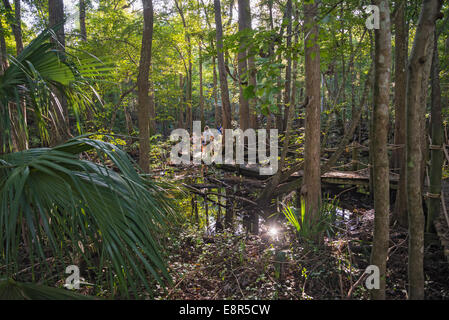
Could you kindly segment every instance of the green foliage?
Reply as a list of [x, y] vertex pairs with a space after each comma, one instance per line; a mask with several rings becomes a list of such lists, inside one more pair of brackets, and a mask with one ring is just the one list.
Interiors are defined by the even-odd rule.
[[[57, 38], [53, 29], [47, 29], [42, 32], [16, 57], [10, 56], [10, 65], [0, 77], [0, 129], [3, 134], [2, 146], [5, 151], [7, 144], [11, 145], [13, 121], [10, 113], [17, 113], [18, 117], [17, 130], [28, 134], [21, 104], [25, 103], [28, 108], [32, 110], [39, 133], [43, 141], [49, 141], [49, 135], [47, 129], [48, 119], [52, 119], [54, 127], [64, 127], [64, 123], [60, 123], [56, 120], [64, 116], [58, 96], [62, 93], [71, 105], [77, 118], [79, 118], [79, 112], [93, 102], [89, 97], [91, 88], [95, 94], [91, 83], [94, 76], [101, 72], [107, 71], [107, 68], [98, 68], [102, 64], [90, 56], [86, 58], [77, 57], [76, 63], [70, 60], [68, 56], [54, 49], [55, 45], [49, 40]], [[78, 130], [81, 130], [78, 122]]]
[[[114, 145], [104, 142], [81, 137], [54, 148], [39, 148], [5, 155], [0, 158], [0, 264], [6, 266], [6, 275], [9, 277], [17, 272], [24, 265], [20, 256], [24, 246], [28, 248], [28, 258], [31, 264], [39, 263], [49, 268], [48, 255], [57, 257], [59, 261], [65, 261], [68, 256], [73, 258], [67, 264], [74, 264], [75, 257], [97, 271], [97, 281], [107, 281], [113, 291], [116, 287], [122, 294], [129, 295], [129, 285], [133, 292], [137, 293], [137, 287], [142, 285], [151, 293], [150, 278], [162, 284], [169, 276], [158, 240], [165, 228], [175, 217], [168, 190], [169, 186], [145, 179], [138, 174], [132, 161], [127, 154]], [[80, 153], [91, 151], [96, 153], [97, 163], [80, 159]], [[108, 165], [113, 165], [116, 170], [111, 169]]]
[[83, 295], [79, 294], [63, 289], [48, 287], [49, 286], [38, 285], [31, 283], [23, 283], [17, 282], [13, 280], [5, 280], [0, 282], [0, 300], [90, 300], [93, 298]]
[[320, 210], [319, 215], [316, 219], [316, 222], [306, 218], [305, 200], [301, 197], [301, 206], [299, 209], [294, 207], [288, 206], [282, 211], [287, 220], [294, 228], [300, 240], [307, 242], [310, 242], [318, 234], [325, 234], [330, 238], [336, 231], [335, 223], [337, 219], [338, 201], [335, 197], [329, 201], [323, 201]]

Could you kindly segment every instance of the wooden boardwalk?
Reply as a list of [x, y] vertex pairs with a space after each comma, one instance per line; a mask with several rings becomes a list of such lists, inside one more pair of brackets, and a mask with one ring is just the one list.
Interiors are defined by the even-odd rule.
[[[330, 171], [322, 175], [322, 183], [325, 184], [341, 185], [356, 186], [369, 186], [370, 181], [369, 174], [369, 169], [363, 169], [358, 171]], [[243, 175], [259, 179], [265, 179], [269, 176], [259, 176], [259, 165], [244, 165], [220, 165], [220, 168], [229, 171], [234, 171]], [[397, 189], [397, 185], [399, 180], [399, 175], [394, 173], [390, 173], [390, 185], [392, 189]], [[303, 174], [303, 169], [293, 174], [288, 181], [292, 181], [299, 178], [302, 178]]]

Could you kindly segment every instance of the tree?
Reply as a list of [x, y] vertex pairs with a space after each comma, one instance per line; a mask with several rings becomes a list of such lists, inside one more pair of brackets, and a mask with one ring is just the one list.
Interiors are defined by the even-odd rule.
[[409, 255], [408, 259], [409, 295], [410, 299], [424, 299], [424, 275], [423, 266], [424, 244], [424, 216], [422, 204], [421, 176], [422, 168], [422, 145], [421, 141], [423, 132], [420, 124], [422, 93], [422, 85], [423, 79], [427, 79], [429, 75], [425, 73], [426, 62], [432, 58], [434, 46], [432, 45], [435, 26], [435, 21], [439, 17], [442, 1], [438, 0], [423, 0], [417, 29], [408, 65], [407, 90], [407, 148], [406, 152], [407, 162], [407, 193], [409, 236]]
[[11, 6], [8, 0], [3, 0], [3, 3], [7, 12], [8, 20], [12, 22], [10, 22], [11, 28], [13, 32], [16, 44], [16, 51], [17, 55], [21, 53], [23, 49], [22, 31], [21, 24], [21, 4], [20, 0], [14, 0], [14, 11]]
[[[256, 88], [257, 84], [257, 69], [256, 69], [254, 48], [249, 42], [248, 44], [249, 46], [247, 50], [248, 58], [248, 70], [249, 84], [252, 88]], [[249, 128], [257, 129], [257, 125], [256, 102], [256, 98], [254, 97], [249, 100]], [[250, 0], [245, 3], [246, 17], [246, 21], [247, 23], [246, 28], [248, 32], [252, 31], [252, 22], [251, 13]]]
[[153, 28], [153, 7], [152, 0], [142, 0], [143, 7], [144, 25], [142, 37], [141, 55], [139, 65], [139, 72], [137, 81], [138, 89], [138, 114], [139, 118], [138, 122], [139, 128], [139, 140], [140, 144], [139, 155], [139, 164], [144, 172], [149, 173], [150, 155], [150, 121], [152, 104], [152, 100], [149, 94], [150, 86], [149, 78], [152, 52]]
[[401, 225], [407, 227], [407, 200], [406, 161], [405, 147], [406, 141], [406, 98], [407, 64], [407, 57], [408, 53], [407, 44], [407, 35], [405, 13], [405, 9], [406, 1], [396, 1], [395, 34], [395, 76], [394, 97], [395, 111], [394, 144], [404, 146], [393, 151], [392, 158], [392, 162], [393, 168], [399, 168], [400, 177], [396, 197], [394, 213], [394, 218]]
[[231, 109], [229, 97], [229, 92], [227, 79], [227, 75], [224, 58], [223, 43], [223, 29], [221, 15], [221, 9], [220, 0], [214, 0], [214, 8], [216, 28], [216, 39], [217, 55], [219, 76], [221, 93], [222, 107], [222, 125], [223, 129], [227, 129], [231, 128]]
[[[306, 97], [307, 104], [306, 109], [304, 172], [304, 183], [300, 193], [305, 196], [306, 210], [306, 219], [310, 220], [312, 225], [317, 224], [321, 201], [321, 186], [320, 163], [320, 110], [320, 90], [321, 84], [320, 61], [319, 34], [318, 25], [315, 20], [317, 16], [318, 6], [316, 0], [314, 3], [304, 4], [304, 29], [305, 67]], [[320, 235], [316, 234], [316, 240], [319, 240]]]
[[284, 103], [284, 116], [283, 121], [282, 130], [286, 130], [287, 126], [290, 105], [291, 95], [292, 62], [290, 49], [292, 41], [291, 42], [292, 34], [292, 0], [288, 0], [286, 6], [287, 35], [286, 45], [287, 47], [287, 55], [286, 53], [287, 64], [285, 73], [284, 94], [283, 105]]
[[435, 219], [440, 213], [442, 168], [444, 161], [444, 157], [442, 148], [444, 148], [443, 142], [442, 109], [441, 96], [440, 75], [439, 77], [440, 69], [438, 47], [438, 43], [439, 33], [435, 30], [434, 48], [431, 75], [431, 85], [432, 89], [431, 100], [431, 137], [432, 141], [431, 152], [430, 178], [428, 214], [426, 229], [427, 233], [436, 231], [433, 224]]
[[[49, 26], [55, 30], [56, 35], [56, 39], [54, 40], [56, 48], [60, 51], [62, 56], [65, 49], [65, 33], [64, 26], [65, 22], [64, 13], [64, 7], [63, 0], [48, 0], [49, 20]], [[58, 95], [58, 99], [60, 102], [62, 112], [58, 113], [59, 117], [59, 123], [63, 128], [61, 136], [57, 138], [57, 142], [61, 142], [70, 136], [70, 128], [68, 106], [66, 98], [63, 94], [59, 92]], [[58, 127], [53, 128], [57, 134], [58, 131]]]
[[187, 47], [188, 51], [187, 54], [188, 66], [188, 70], [186, 80], [187, 89], [186, 94], [186, 102], [187, 106], [186, 115], [186, 128], [189, 128], [191, 133], [193, 129], [193, 124], [192, 101], [192, 83], [193, 79], [192, 70], [193, 66], [192, 61], [192, 47], [190, 31], [189, 32], [183, 8], [180, 0], [175, 0], [175, 4], [178, 11], [181, 17], [184, 28], [185, 36], [187, 43]]
[[86, 21], [86, 4], [85, 0], [79, 0], [79, 14], [80, 32], [81, 38], [84, 42], [85, 41], [87, 40]]
[[388, 108], [389, 104], [390, 86], [391, 48], [391, 34], [389, 4], [387, 0], [378, 0], [374, 3], [380, 8], [380, 28], [375, 30], [375, 56], [374, 69], [375, 73], [374, 90], [373, 130], [374, 134], [372, 135], [373, 167], [374, 211], [375, 209], [374, 230], [373, 243], [371, 255], [371, 264], [378, 266], [380, 273], [380, 288], [371, 290], [371, 297], [374, 299], [385, 299], [386, 268], [389, 244], [389, 170], [387, 146], [388, 139], [389, 113]]
[[239, 85], [240, 92], [239, 97], [239, 109], [240, 123], [240, 127], [244, 132], [249, 126], [249, 103], [248, 99], [244, 96], [244, 88], [245, 84], [248, 85], [248, 65], [247, 61], [248, 35], [247, 37], [248, 28], [247, 23], [249, 19], [248, 16], [249, 0], [238, 0], [238, 11], [239, 15], [238, 22], [238, 28], [240, 35], [240, 42], [238, 54], [238, 63]]
[[58, 26], [55, 32], [57, 36], [57, 39], [62, 46], [62, 50], [65, 45], [65, 33], [64, 26], [65, 22], [64, 13], [64, 5], [63, 0], [48, 0], [49, 19], [49, 23], [50, 27]]

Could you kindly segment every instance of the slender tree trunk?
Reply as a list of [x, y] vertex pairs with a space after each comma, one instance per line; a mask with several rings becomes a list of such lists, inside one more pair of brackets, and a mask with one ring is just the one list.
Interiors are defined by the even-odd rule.
[[184, 78], [182, 74], [180, 74], [179, 77], [179, 92], [180, 94], [179, 99], [179, 103], [178, 122], [178, 127], [181, 128], [185, 128], [184, 123]]
[[[11, 134], [13, 151], [20, 151], [28, 149], [27, 125], [26, 106], [24, 99], [20, 99], [19, 106], [12, 102], [8, 104], [10, 119], [11, 117]], [[15, 39], [16, 49], [16, 54], [18, 55], [23, 51], [23, 47], [21, 23], [21, 9], [19, 0], [14, 1], [15, 6], [14, 11], [8, 0], [3, 0], [3, 2], [7, 15]], [[7, 65], [6, 45], [3, 38], [4, 52], [2, 54], [2, 59]], [[20, 112], [22, 116], [19, 116], [19, 112], [18, 108], [20, 108]]]
[[[191, 46], [189, 43], [189, 65], [187, 81], [187, 95], [186, 93], [187, 115], [186, 128], [189, 128], [190, 133], [192, 134], [193, 130], [193, 117], [192, 106], [193, 108], [192, 101], [192, 86], [193, 68], [191, 54], [192, 56]], [[189, 42], [190, 44], [190, 39]]]
[[[64, 24], [64, 7], [63, 0], [48, 0], [49, 12], [49, 23], [50, 27], [52, 27], [60, 24]], [[62, 26], [58, 28], [56, 32], [57, 38], [59, 42], [62, 46], [65, 46], [65, 36], [64, 25], [62, 25]]]
[[424, 75], [426, 60], [432, 59], [433, 51], [433, 46], [429, 46], [433, 41], [433, 34], [435, 27], [435, 22], [439, 14], [442, 2], [438, 0], [423, 0], [422, 6], [417, 29], [408, 67], [407, 92], [407, 148], [406, 152], [407, 162], [407, 193], [409, 233], [409, 255], [408, 260], [409, 294], [410, 299], [424, 299], [424, 278], [423, 265], [424, 243], [424, 216], [422, 204], [421, 183], [422, 146], [421, 141], [422, 135], [420, 123], [421, 110], [422, 82], [428, 75]]
[[175, 4], [178, 11], [181, 17], [183, 24], [185, 32], [185, 38], [187, 42], [188, 68], [187, 82], [186, 103], [187, 107], [186, 112], [186, 129], [187, 127], [192, 135], [193, 129], [193, 124], [192, 101], [192, 76], [193, 72], [192, 71], [193, 67], [192, 60], [192, 46], [190, 33], [188, 29], [184, 14], [183, 8], [181, 7], [181, 3], [177, 0], [175, 0]]
[[5, 32], [2, 23], [0, 19], [0, 72], [2, 76], [4, 72], [4, 71], [8, 66], [7, 50], [5, 38]]
[[[249, 47], [247, 52], [248, 54], [248, 64], [249, 80], [249, 84], [252, 88], [256, 88], [257, 82], [256, 77], [257, 79], [257, 71], [254, 59], [254, 50], [252, 45], [251, 47], [251, 40], [249, 40]], [[258, 128], [257, 120], [256, 103], [256, 97], [249, 99], [249, 127], [254, 129]], [[246, 6], [247, 16], [247, 27], [248, 31], [252, 31], [252, 22], [251, 13], [250, 2], [249, 0], [246, 2], [247, 8]]]
[[80, 32], [81, 38], [84, 42], [85, 41], [87, 40], [86, 21], [86, 5], [85, 0], [79, 0], [79, 14]]
[[218, 129], [221, 124], [222, 126], [222, 112], [220, 107], [218, 103], [218, 86], [217, 71], [216, 62], [216, 58], [214, 55], [213, 60], [213, 65], [212, 63], [213, 71], [213, 96], [214, 100], [215, 120], [215, 124]]
[[150, 137], [156, 134], [157, 128], [156, 124], [155, 95], [154, 85], [152, 73], [152, 64], [150, 67], [151, 72], [149, 76], [150, 80], [149, 81], [150, 90], [149, 99], [149, 104], [150, 124]]
[[217, 50], [218, 67], [220, 83], [221, 92], [222, 108], [222, 117], [223, 123], [222, 125], [223, 129], [227, 129], [231, 128], [231, 109], [229, 97], [229, 92], [228, 88], [227, 75], [225, 65], [223, 50], [223, 32], [221, 14], [221, 9], [220, 0], [214, 0], [214, 7], [216, 28]]
[[386, 268], [389, 242], [389, 168], [387, 147], [388, 139], [389, 115], [390, 76], [391, 58], [391, 34], [389, 5], [388, 0], [378, 0], [374, 3], [380, 7], [380, 29], [375, 30], [375, 69], [374, 92], [373, 129], [375, 133], [372, 137], [373, 165], [374, 208], [375, 212], [373, 245], [371, 255], [371, 264], [377, 266], [380, 272], [380, 288], [371, 290], [371, 298], [376, 300], [385, 299]]
[[16, 51], [17, 55], [21, 53], [23, 50], [22, 29], [21, 26], [21, 4], [20, 0], [14, 0], [14, 11], [10, 3], [8, 0], [3, 0], [3, 3], [7, 12], [7, 13], [10, 17], [11, 23], [11, 28], [15, 39], [16, 47]]
[[139, 140], [140, 144], [139, 155], [139, 165], [145, 173], [149, 173], [150, 155], [149, 156], [150, 148], [150, 109], [151, 99], [149, 95], [150, 85], [149, 78], [151, 62], [153, 30], [153, 7], [152, 0], [142, 0], [144, 20], [144, 26], [142, 38], [142, 43], [138, 77], [137, 81], [138, 87], [138, 110]]
[[[48, 0], [49, 14], [49, 26], [52, 27], [58, 26], [57, 30], [55, 31], [57, 39], [59, 43], [55, 44], [58, 50], [65, 51], [65, 38], [64, 23], [65, 19], [64, 14], [64, 5], [63, 0]], [[62, 134], [60, 138], [64, 140], [70, 136], [70, 127], [68, 109], [68, 105], [67, 100], [64, 94], [60, 93], [58, 95], [58, 99], [61, 105], [62, 113], [58, 111], [56, 112], [58, 116], [59, 123], [63, 126]], [[56, 127], [55, 130], [59, 130]], [[59, 140], [54, 142], [60, 142]]]
[[[312, 225], [317, 223], [319, 215], [321, 200], [320, 152], [320, 88], [321, 84], [320, 71], [320, 51], [318, 39], [319, 34], [318, 25], [315, 20], [318, 10], [316, 1], [314, 4], [304, 4], [304, 12], [305, 18], [304, 25], [305, 70], [306, 92], [306, 99], [307, 103], [306, 110], [305, 145], [304, 184], [302, 188], [302, 193], [305, 193], [306, 207], [306, 219], [310, 219]], [[321, 241], [321, 235], [317, 234], [315, 240]]]
[[287, 64], [285, 73], [284, 94], [283, 105], [284, 103], [284, 111], [283, 128], [285, 129], [287, 126], [289, 111], [291, 95], [291, 80], [292, 76], [291, 75], [292, 63], [291, 54], [289, 50], [291, 49], [292, 17], [292, 0], [288, 0], [286, 6], [287, 31], [287, 38], [286, 42], [287, 48], [287, 54], [286, 58], [287, 60]]
[[394, 89], [395, 119], [394, 144], [403, 146], [393, 151], [392, 158], [392, 162], [393, 168], [400, 168], [400, 175], [395, 204], [394, 219], [403, 227], [407, 227], [407, 195], [406, 164], [406, 96], [407, 74], [406, 70], [408, 50], [407, 49], [407, 35], [405, 15], [405, 1], [398, 1], [396, 5], [397, 9], [395, 21], [395, 85]]
[[428, 216], [426, 228], [427, 232], [434, 232], [434, 220], [440, 213], [442, 168], [444, 160], [443, 150], [444, 146], [443, 141], [442, 111], [441, 96], [441, 91], [439, 73], [440, 71], [438, 49], [438, 34], [435, 30], [434, 50], [433, 55], [431, 84], [432, 92], [431, 101], [432, 99], [431, 120], [431, 136], [432, 140], [430, 174], [430, 194], [428, 202]]
[[199, 82], [200, 89], [199, 87], [200, 95], [199, 99], [200, 109], [201, 130], [202, 129], [203, 129], [205, 125], [204, 105], [203, 85], [203, 60], [201, 42], [199, 45]]
[[244, 93], [244, 86], [248, 85], [248, 69], [247, 58], [248, 38], [246, 34], [248, 30], [247, 24], [248, 18], [248, 13], [246, 9], [249, 7], [249, 0], [238, 0], [239, 26], [239, 32], [241, 33], [240, 40], [239, 50], [238, 55], [238, 69], [239, 87], [240, 91], [239, 96], [239, 107], [240, 127], [244, 132], [249, 126], [249, 101], [245, 98]]

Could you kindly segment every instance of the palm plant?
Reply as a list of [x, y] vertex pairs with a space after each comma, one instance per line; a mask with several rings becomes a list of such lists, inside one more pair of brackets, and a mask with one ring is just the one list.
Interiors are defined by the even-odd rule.
[[[56, 38], [54, 29], [49, 28], [38, 35], [17, 57], [9, 56], [10, 66], [6, 68], [0, 78], [0, 130], [2, 137], [3, 152], [10, 150], [14, 139], [27, 139], [28, 135], [26, 119], [26, 114], [30, 109], [42, 140], [48, 141], [49, 137], [47, 128], [49, 121], [55, 129], [60, 128], [66, 130], [64, 122], [58, 121], [65, 118], [59, 97], [64, 96], [68, 101], [77, 118], [81, 110], [93, 105], [91, 96], [97, 96], [93, 86], [94, 77], [99, 75], [108, 70], [107, 66], [88, 55], [73, 57], [63, 52], [54, 45]], [[94, 91], [93, 95], [88, 91]]]
[[[116, 146], [83, 136], [52, 148], [38, 148], [0, 155], [0, 297], [18, 294], [23, 297], [53, 297], [55, 292], [44, 287], [40, 296], [32, 284], [22, 285], [10, 279], [24, 280], [24, 270], [29, 270], [32, 282], [51, 283], [46, 277], [57, 271], [62, 275], [66, 265], [83, 263], [89, 271], [94, 270], [98, 283], [108, 283], [112, 291], [118, 290], [128, 296], [130, 290], [136, 294], [141, 284], [150, 292], [152, 280], [163, 284], [169, 277], [159, 240], [174, 215], [167, 186], [140, 176], [132, 159]], [[31, 109], [34, 121], [43, 140], [48, 140], [47, 126], [50, 121], [55, 129], [65, 124], [58, 122], [62, 113], [58, 96], [62, 94], [66, 97], [75, 113], [92, 103], [86, 89], [92, 89], [94, 76], [107, 69], [92, 58], [71, 57], [56, 50], [50, 39], [56, 39], [53, 29], [47, 29], [27, 46], [19, 56], [10, 58], [10, 65], [0, 77], [0, 133], [3, 153], [11, 151], [12, 139], [17, 138], [28, 139], [25, 112]], [[81, 154], [95, 157], [96, 161], [86, 161]], [[64, 292], [61, 298], [69, 296]]]
[[[0, 265], [4, 266], [7, 278], [11, 278], [25, 266], [41, 265], [50, 271], [49, 257], [55, 257], [60, 263], [77, 264], [69, 257], [75, 257], [86, 262], [88, 267], [95, 268], [100, 276], [106, 270], [105, 279], [113, 287], [118, 286], [122, 293], [129, 294], [128, 287], [135, 293], [140, 281], [151, 293], [150, 278], [162, 284], [169, 276], [158, 239], [174, 216], [166, 186], [144, 178], [135, 170], [133, 162], [125, 152], [108, 143], [81, 137], [54, 148], [40, 148], [7, 154], [0, 158]], [[99, 161], [95, 162], [79, 159], [82, 152], [94, 152]], [[21, 254], [29, 252], [25, 260]]]
[[323, 198], [331, 200], [330, 201], [324, 200], [320, 208], [319, 215], [315, 221], [312, 221], [306, 218], [305, 201], [301, 196], [301, 208], [295, 208], [287, 205], [283, 210], [283, 213], [287, 220], [294, 228], [299, 238], [303, 240], [308, 241], [315, 238], [317, 234], [321, 234], [325, 233], [329, 238], [335, 233], [336, 229], [335, 224], [337, 217], [338, 200], [335, 198], [331, 199], [326, 196]]

